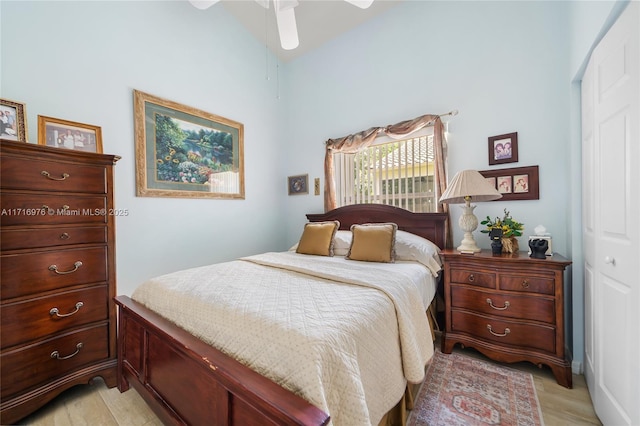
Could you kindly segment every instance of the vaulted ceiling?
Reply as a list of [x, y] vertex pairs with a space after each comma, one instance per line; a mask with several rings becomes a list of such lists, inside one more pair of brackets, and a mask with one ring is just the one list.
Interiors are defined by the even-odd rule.
[[223, 7], [230, 13], [260, 41], [266, 45], [279, 59], [285, 62], [295, 58], [318, 47], [341, 34], [348, 31], [397, 5], [404, 0], [375, 0], [368, 9], [361, 9], [342, 0], [298, 0], [299, 4], [295, 8], [295, 15], [300, 45], [294, 50], [283, 50], [279, 41], [273, 4], [269, 4], [269, 9], [264, 9], [257, 1], [247, 0], [223, 0], [211, 8]]

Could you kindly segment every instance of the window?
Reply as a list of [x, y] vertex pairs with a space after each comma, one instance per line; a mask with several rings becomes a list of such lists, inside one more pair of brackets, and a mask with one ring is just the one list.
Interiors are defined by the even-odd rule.
[[433, 135], [425, 135], [409, 139], [391, 142], [387, 140], [354, 154], [334, 153], [334, 160], [337, 206], [364, 203], [388, 204], [415, 212], [436, 212], [434, 173]]

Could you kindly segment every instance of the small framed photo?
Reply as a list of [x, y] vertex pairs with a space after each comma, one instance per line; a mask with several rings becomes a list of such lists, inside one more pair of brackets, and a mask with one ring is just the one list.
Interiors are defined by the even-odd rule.
[[103, 153], [101, 127], [93, 125], [38, 115], [38, 144], [47, 146], [88, 152], [99, 153]]
[[535, 200], [539, 199], [539, 170], [538, 166], [522, 167], [479, 171], [492, 186], [503, 195], [498, 201], [521, 200]]
[[308, 174], [303, 175], [291, 176], [288, 177], [288, 195], [295, 195], [308, 194]]
[[525, 174], [521, 175], [514, 175], [513, 178], [514, 185], [513, 186], [513, 192], [516, 193], [527, 193], [529, 190], [529, 175]]
[[518, 141], [517, 132], [506, 134], [490, 137], [488, 139], [488, 145], [489, 165], [492, 165], [518, 162]]
[[512, 180], [511, 176], [501, 176], [497, 177], [497, 191], [503, 194], [508, 194], [512, 193]]
[[12, 141], [25, 142], [26, 144], [28, 137], [27, 133], [26, 114], [26, 107], [24, 103], [22, 103], [5, 99], [0, 99], [0, 139]]

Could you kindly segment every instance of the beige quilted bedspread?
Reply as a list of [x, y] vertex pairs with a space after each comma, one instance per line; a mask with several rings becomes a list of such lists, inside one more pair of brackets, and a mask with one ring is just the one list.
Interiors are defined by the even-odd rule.
[[263, 375], [301, 396], [329, 414], [334, 425], [376, 425], [385, 413], [397, 403], [403, 395], [407, 381], [415, 383], [423, 381], [425, 365], [434, 352], [424, 308], [414, 278], [403, 270], [395, 271], [387, 264], [382, 268], [376, 268], [376, 264], [285, 252], [258, 255], [234, 261], [186, 270], [158, 277], [141, 285], [131, 297]]

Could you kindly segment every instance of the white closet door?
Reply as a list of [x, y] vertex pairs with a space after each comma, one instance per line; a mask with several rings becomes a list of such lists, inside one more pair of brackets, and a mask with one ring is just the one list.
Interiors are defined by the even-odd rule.
[[631, 1], [626, 9], [593, 52], [583, 83], [583, 230], [585, 261], [585, 374], [596, 412], [604, 425], [640, 425], [640, 170], [640, 31], [640, 3]]

